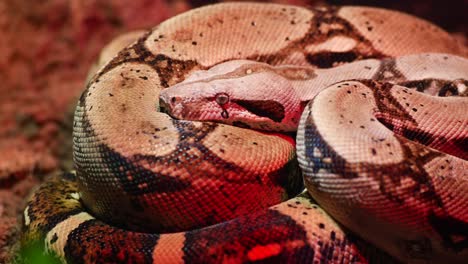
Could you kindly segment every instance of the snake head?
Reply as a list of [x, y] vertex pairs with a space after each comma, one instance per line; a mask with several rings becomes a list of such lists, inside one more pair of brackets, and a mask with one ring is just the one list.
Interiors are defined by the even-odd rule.
[[[294, 85], [295, 80], [291, 80], [292, 67], [273, 67], [267, 64], [243, 60], [241, 61], [230, 61], [217, 65], [206, 71], [197, 71], [180, 83], [162, 91], [160, 97], [160, 104], [162, 109], [173, 117], [179, 119], [205, 121], [214, 121], [238, 126], [271, 131], [295, 131], [303, 109], [303, 105]], [[296, 68], [305, 69], [296, 66]]]

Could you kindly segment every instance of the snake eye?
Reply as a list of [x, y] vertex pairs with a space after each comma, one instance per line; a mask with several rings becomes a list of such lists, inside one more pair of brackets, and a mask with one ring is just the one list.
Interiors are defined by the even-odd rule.
[[228, 101], [229, 103], [229, 96], [225, 93], [219, 93], [221, 94], [217, 94], [215, 97], [216, 102], [220, 105], [223, 105], [227, 103]]
[[181, 97], [177, 96], [172, 96], [174, 97], [170, 97], [170, 102], [171, 104], [175, 104], [181, 101]]

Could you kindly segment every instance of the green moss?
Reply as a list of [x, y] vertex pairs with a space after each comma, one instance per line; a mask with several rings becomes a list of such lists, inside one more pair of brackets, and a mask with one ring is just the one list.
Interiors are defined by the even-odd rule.
[[36, 243], [31, 243], [26, 246], [21, 247], [18, 255], [12, 263], [19, 264], [58, 264], [62, 263], [59, 257], [52, 253], [46, 253], [43, 243], [35, 242]]

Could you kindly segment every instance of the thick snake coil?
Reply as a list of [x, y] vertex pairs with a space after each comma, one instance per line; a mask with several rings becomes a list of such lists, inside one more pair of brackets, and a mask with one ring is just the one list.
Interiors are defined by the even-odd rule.
[[[292, 263], [393, 263], [398, 261], [420, 263], [462, 263], [468, 259], [468, 188], [467, 109], [468, 62], [464, 47], [459, 46], [446, 32], [420, 19], [396, 12], [374, 8], [352, 7], [309, 9], [274, 4], [230, 3], [199, 8], [167, 20], [124, 49], [91, 78], [76, 107], [73, 136], [76, 171], [45, 183], [34, 194], [25, 210], [23, 246], [38, 240], [51, 253], [68, 263], [228, 263], [251, 262]], [[158, 111], [160, 105], [170, 115]]]

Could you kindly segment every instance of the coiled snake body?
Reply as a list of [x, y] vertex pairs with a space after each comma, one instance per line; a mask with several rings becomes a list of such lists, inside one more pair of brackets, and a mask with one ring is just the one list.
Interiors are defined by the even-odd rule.
[[[467, 95], [468, 63], [465, 50], [439, 28], [411, 16], [387, 10], [359, 7], [309, 9], [274, 4], [230, 3], [203, 7], [177, 16], [159, 25], [119, 53], [90, 80], [78, 103], [74, 123], [74, 155], [76, 173], [65, 174], [63, 179], [47, 181], [34, 194], [25, 210], [23, 245], [37, 239], [66, 263], [144, 263], [185, 262], [191, 263], [286, 262], [322, 263], [439, 262], [461, 263], [468, 258], [467, 153]], [[157, 111], [159, 102], [172, 116]], [[297, 128], [296, 142], [291, 138]]]

